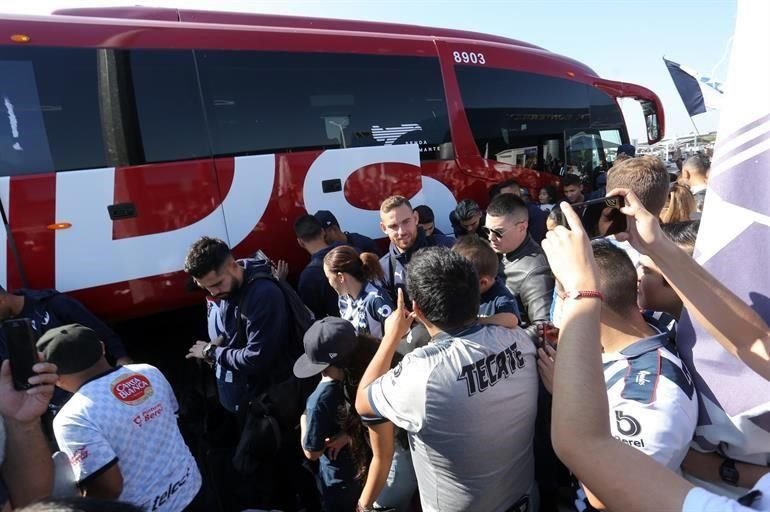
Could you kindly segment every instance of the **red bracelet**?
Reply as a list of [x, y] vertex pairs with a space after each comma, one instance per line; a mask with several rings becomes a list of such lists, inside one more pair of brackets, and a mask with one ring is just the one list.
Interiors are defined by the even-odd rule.
[[605, 300], [603, 293], [597, 290], [571, 290], [569, 291], [562, 292], [558, 295], [564, 300], [570, 299], [591, 298], [597, 298], [603, 302]]

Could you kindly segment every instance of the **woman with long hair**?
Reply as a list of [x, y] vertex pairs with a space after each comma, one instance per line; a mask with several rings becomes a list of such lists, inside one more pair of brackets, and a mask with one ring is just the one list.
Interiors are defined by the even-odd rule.
[[382, 279], [383, 275], [379, 260], [375, 254], [366, 252], [359, 254], [352, 246], [342, 245], [333, 249], [324, 257], [323, 268], [329, 283], [339, 296], [340, 317], [352, 323], [358, 334], [369, 334], [378, 339], [382, 337], [384, 322], [395, 308], [393, 303], [386, 291], [377, 285], [376, 281]]
[[[363, 374], [377, 350], [379, 341], [369, 335], [357, 334], [350, 323], [340, 318], [328, 317], [313, 324], [306, 334], [304, 342], [306, 353], [295, 363], [294, 372], [297, 377], [306, 377], [322, 373], [322, 380], [309, 399], [301, 423], [301, 436], [304, 453], [310, 460], [319, 460], [322, 500], [327, 512], [352, 511], [356, 498], [363, 509], [375, 507], [406, 510], [417, 488], [417, 484], [408, 445], [402, 433], [397, 441], [395, 427], [389, 422], [368, 425], [369, 435], [352, 402]], [[396, 354], [391, 362], [392, 367], [401, 359]]]
[[673, 183], [670, 189], [667, 203], [664, 207], [660, 215], [661, 224], [666, 224], [689, 221], [694, 219], [697, 208], [695, 197], [687, 186], [679, 183]]
[[[371, 459], [368, 465], [360, 474], [365, 480], [359, 501], [360, 508], [364, 510], [373, 509], [383, 509], [408, 510], [412, 499], [417, 489], [417, 482], [405, 431], [398, 429], [390, 422], [368, 423], [368, 441], [367, 445], [362, 421], [351, 404], [348, 412], [348, 418], [342, 421], [343, 430], [350, 435], [352, 451], [356, 460], [362, 461], [364, 456], [371, 454]], [[350, 400], [354, 401], [360, 381], [367, 367], [377, 350], [379, 341], [369, 336], [359, 334], [356, 348], [348, 359], [345, 375], [345, 391]], [[394, 368], [401, 358], [400, 354], [395, 354], [390, 366]]]

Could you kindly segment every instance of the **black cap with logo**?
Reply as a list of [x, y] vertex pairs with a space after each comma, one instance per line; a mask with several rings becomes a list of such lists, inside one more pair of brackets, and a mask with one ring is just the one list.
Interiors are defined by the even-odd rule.
[[335, 317], [327, 317], [312, 324], [305, 334], [303, 339], [304, 343], [305, 353], [296, 360], [293, 370], [297, 378], [308, 378], [320, 373], [331, 365], [339, 366], [344, 364], [346, 358], [355, 348], [357, 336], [355, 330], [349, 321]]

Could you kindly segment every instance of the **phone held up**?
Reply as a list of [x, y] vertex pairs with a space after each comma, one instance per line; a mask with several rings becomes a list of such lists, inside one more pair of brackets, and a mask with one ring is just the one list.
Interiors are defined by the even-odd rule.
[[[626, 216], [619, 210], [624, 204], [624, 198], [619, 195], [614, 195], [571, 204], [572, 209], [577, 212], [587, 227], [589, 234], [592, 238], [607, 236], [622, 232], [626, 230]], [[567, 226], [566, 219], [562, 214], [559, 219], [559, 225]]]
[[38, 356], [36, 346], [37, 336], [29, 319], [25, 318], [18, 318], [2, 321], [2, 327], [7, 346], [12, 375], [13, 385], [16, 390], [26, 390], [33, 386], [27, 381], [35, 374], [32, 368], [34, 364], [38, 362]]

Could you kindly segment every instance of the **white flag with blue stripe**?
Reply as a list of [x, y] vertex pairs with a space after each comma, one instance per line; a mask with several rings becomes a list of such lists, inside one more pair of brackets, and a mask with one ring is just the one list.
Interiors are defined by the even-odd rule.
[[[766, 26], [770, 16], [770, 2], [763, 0], [739, 0], [735, 35], [727, 81], [728, 91], [721, 117], [702, 221], [695, 252], [696, 259], [770, 323], [770, 273], [767, 268], [770, 257], [770, 86], [770, 33]], [[727, 352], [703, 329], [685, 314], [680, 322], [677, 341], [682, 357], [692, 369], [701, 400], [699, 423], [696, 433], [696, 443], [703, 449], [711, 451], [720, 450], [732, 458], [761, 465], [770, 465], [770, 383]]]

